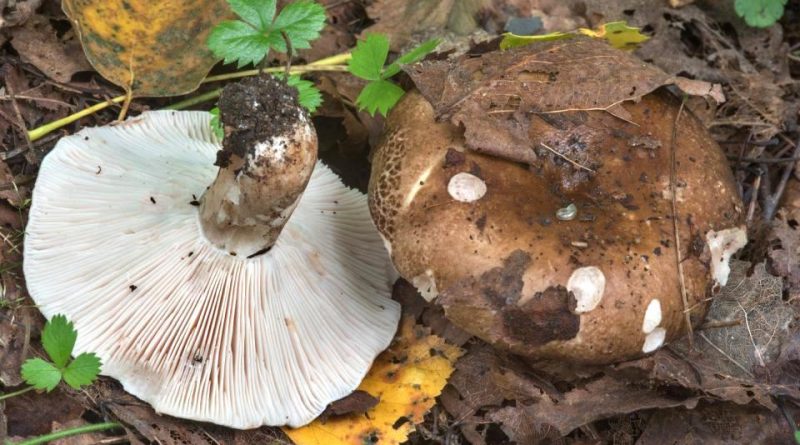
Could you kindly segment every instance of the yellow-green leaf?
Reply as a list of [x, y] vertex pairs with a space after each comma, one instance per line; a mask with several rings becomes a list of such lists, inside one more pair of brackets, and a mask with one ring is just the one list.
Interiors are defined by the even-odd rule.
[[88, 60], [102, 76], [139, 96], [169, 96], [183, 94], [193, 91], [218, 60], [206, 46], [207, 35], [215, 24], [232, 16], [225, 0], [180, 0], [160, 1], [138, 0], [63, 0], [62, 7], [73, 23], [78, 32]]
[[[445, 343], [442, 338], [429, 334], [425, 328], [415, 325], [412, 318], [404, 318], [399, 337], [392, 346], [378, 357], [359, 388], [380, 400], [378, 404], [365, 413], [352, 414], [325, 420], [316, 420], [307, 426], [296, 429], [283, 428], [285, 432], [296, 445], [359, 445], [368, 444], [395, 445], [405, 442], [414, 425], [422, 422], [425, 414], [433, 405], [453, 370], [453, 363], [463, 353], [458, 347]], [[402, 417], [408, 421], [398, 422]]]
[[500, 49], [503, 50], [516, 47], [524, 46], [534, 42], [550, 41], [557, 40], [566, 39], [574, 37], [573, 33], [554, 32], [548, 34], [524, 36], [511, 33], [505, 33], [500, 45]]
[[634, 49], [641, 43], [649, 39], [649, 37], [641, 33], [639, 28], [628, 26], [625, 21], [619, 21], [615, 22], [611, 22], [601, 25], [596, 29], [581, 28], [577, 31], [568, 33], [558, 32], [540, 35], [522, 36], [510, 33], [506, 33], [500, 44], [502, 50], [527, 45], [534, 42], [538, 42], [568, 39], [580, 34], [586, 35], [592, 37], [607, 40], [611, 46], [619, 49], [630, 50]]
[[639, 44], [649, 39], [649, 37], [641, 33], [640, 28], [628, 26], [625, 21], [619, 21], [615, 22], [611, 22], [601, 25], [595, 30], [584, 28], [579, 29], [579, 33], [592, 37], [605, 39], [614, 47], [619, 49], [632, 50], [636, 48]]

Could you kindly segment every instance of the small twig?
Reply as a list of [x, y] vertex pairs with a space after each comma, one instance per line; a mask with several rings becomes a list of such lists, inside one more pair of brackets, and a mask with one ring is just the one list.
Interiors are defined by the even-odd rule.
[[727, 159], [735, 160], [748, 163], [773, 164], [779, 164], [800, 161], [800, 157], [780, 158], [759, 158], [739, 157], [735, 155], [729, 155]]
[[671, 137], [670, 164], [670, 180], [671, 202], [675, 247], [680, 289], [684, 310], [685, 321], [687, 326], [687, 331], [689, 344], [689, 348], [692, 349], [694, 345], [693, 340], [693, 328], [691, 322], [691, 313], [685, 283], [685, 279], [681, 255], [681, 247], [678, 223], [679, 219], [676, 196], [677, 192], [677, 163], [676, 159], [677, 131], [679, 121], [685, 106], [686, 96], [684, 96], [674, 122]]
[[26, 142], [26, 146], [28, 150], [32, 151], [32, 143], [31, 139], [28, 135], [27, 129], [25, 125], [25, 122], [15, 97], [15, 93], [10, 83], [6, 82], [6, 88], [8, 92], [8, 95], [11, 99], [12, 106], [19, 124], [19, 126], [22, 130], [23, 136]]
[[285, 75], [287, 82], [289, 77], [291, 68], [291, 62], [293, 55], [293, 50], [292, 46], [291, 41], [285, 31], [281, 31], [281, 35], [286, 45], [287, 51], [287, 58], [285, 68]]
[[[794, 171], [797, 159], [785, 165], [777, 186], [773, 192], [769, 188], [769, 181], [765, 181], [767, 188], [766, 193], [762, 193], [762, 216], [764, 221], [771, 221], [777, 211], [778, 205], [783, 194], [789, 179]], [[800, 135], [797, 142], [793, 144], [795, 148], [790, 158], [800, 158]], [[765, 180], [769, 177], [765, 175]]]
[[752, 196], [750, 201], [746, 218], [746, 225], [749, 227], [751, 224], [753, 218], [758, 197], [761, 180], [763, 175], [759, 174], [755, 179], [752, 189]]
[[698, 328], [698, 331], [702, 331], [707, 330], [724, 328], [737, 326], [741, 324], [741, 319], [734, 319], [736, 320], [716, 321], [709, 321], [705, 323]]
[[[28, 100], [36, 102], [40, 102], [53, 103], [72, 109], [74, 108], [74, 105], [69, 104], [65, 102], [59, 100], [40, 97], [31, 96], [23, 95], [15, 95], [16, 99]], [[0, 96], [0, 100], [12, 100], [11, 96], [5, 95], [4, 96]]]
[[579, 168], [586, 170], [592, 173], [596, 173], [596, 171], [581, 164], [577, 162], [572, 160], [564, 155], [558, 152], [544, 143], [540, 141], [540, 145], [554, 154], [558, 156]]

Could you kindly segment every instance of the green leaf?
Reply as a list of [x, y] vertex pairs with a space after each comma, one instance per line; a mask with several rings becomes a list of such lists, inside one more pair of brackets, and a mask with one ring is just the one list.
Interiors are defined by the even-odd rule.
[[25, 361], [21, 368], [21, 375], [26, 382], [37, 389], [44, 389], [50, 391], [56, 387], [60, 381], [62, 376], [61, 371], [51, 363], [38, 358], [33, 358]]
[[42, 332], [41, 338], [43, 346], [49, 357], [58, 368], [64, 368], [67, 364], [72, 353], [77, 337], [77, 331], [75, 330], [72, 322], [68, 322], [64, 315], [55, 315], [46, 323]]
[[265, 33], [269, 32], [270, 26], [275, 15], [277, 0], [227, 0], [231, 10], [243, 20], [251, 25], [261, 32]]
[[800, 444], [800, 430], [796, 430], [794, 433], [794, 438], [796, 443], [799, 444]]
[[356, 102], [359, 107], [374, 115], [377, 109], [383, 116], [387, 115], [389, 111], [399, 100], [405, 94], [404, 90], [395, 84], [386, 80], [378, 80], [368, 83], [358, 96]]
[[352, 52], [352, 56], [348, 64], [348, 69], [351, 74], [366, 80], [380, 80], [384, 65], [388, 56], [389, 50], [389, 40], [385, 35], [379, 34], [368, 34], [365, 40], [358, 41], [356, 47]]
[[322, 96], [320, 91], [316, 87], [314, 83], [310, 81], [301, 79], [298, 75], [293, 75], [288, 78], [287, 84], [294, 87], [298, 90], [298, 98], [300, 105], [307, 109], [311, 114], [322, 104]]
[[783, 15], [785, 6], [787, 2], [786, 0], [735, 0], [735, 11], [739, 16], [744, 18], [747, 24], [754, 27], [769, 27], [778, 21]]
[[[272, 32], [281, 37], [281, 32], [285, 32], [292, 45], [293, 49], [299, 49], [310, 48], [310, 41], [318, 38], [326, 20], [324, 7], [313, 1], [305, 0], [301, 0], [286, 5], [280, 12], [275, 20], [272, 24]], [[286, 52], [285, 41], [281, 38], [279, 43], [271, 45], [273, 48], [282, 52]]]
[[226, 64], [236, 61], [238, 69], [249, 64], [257, 64], [265, 58], [272, 42], [269, 37], [262, 34], [250, 25], [240, 21], [223, 21], [211, 30], [207, 43], [208, 47], [216, 56], [223, 59]]
[[384, 79], [390, 78], [400, 72], [402, 65], [412, 64], [422, 59], [436, 49], [440, 42], [440, 39], [431, 39], [419, 45], [410, 51], [402, 55], [386, 68], [382, 77]]
[[83, 386], [92, 384], [97, 377], [100, 371], [101, 363], [100, 359], [93, 353], [82, 353], [75, 358], [63, 372], [63, 377], [66, 383], [74, 389], [78, 389]]
[[208, 112], [213, 116], [210, 123], [211, 128], [214, 135], [221, 141], [224, 137], [224, 130], [220, 118], [220, 109], [217, 107], [215, 107]]

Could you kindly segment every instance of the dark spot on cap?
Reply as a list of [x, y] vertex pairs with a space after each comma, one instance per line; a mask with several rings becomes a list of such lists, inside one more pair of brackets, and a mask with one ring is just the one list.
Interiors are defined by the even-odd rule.
[[137, 288], [137, 286], [132, 284], [133, 285], [129, 285], [129, 288], [131, 292], [135, 291]]

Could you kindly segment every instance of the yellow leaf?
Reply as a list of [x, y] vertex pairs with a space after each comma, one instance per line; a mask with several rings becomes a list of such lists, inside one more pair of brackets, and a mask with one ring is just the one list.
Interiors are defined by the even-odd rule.
[[[360, 445], [374, 443], [385, 445], [400, 444], [406, 440], [414, 425], [422, 422], [425, 414], [433, 405], [453, 370], [453, 363], [463, 352], [460, 348], [446, 343], [442, 338], [432, 335], [422, 326], [415, 326], [412, 318], [408, 317], [403, 320], [399, 336], [389, 349], [378, 357], [359, 388], [380, 399], [376, 406], [365, 413], [347, 415], [323, 421], [319, 419], [304, 427], [296, 429], [284, 428], [284, 432], [298, 445]], [[401, 418], [408, 419], [394, 428]]]
[[629, 50], [635, 49], [638, 44], [649, 39], [649, 37], [641, 33], [639, 28], [628, 26], [626, 22], [622, 21], [612, 22], [601, 25], [595, 30], [585, 28], [581, 28], [576, 32], [567, 32], [569, 33], [556, 32], [542, 35], [522, 36], [511, 33], [506, 33], [500, 43], [500, 49], [504, 50], [529, 44], [534, 42], [551, 41], [555, 40], [568, 39], [580, 34], [586, 35], [594, 38], [605, 39], [615, 48]]
[[649, 37], [641, 33], [639, 28], [628, 26], [625, 21], [619, 21], [615, 22], [611, 22], [601, 25], [595, 30], [584, 28], [579, 29], [579, 33], [592, 37], [606, 39], [613, 47], [620, 49], [632, 50], [636, 48], [638, 44], [649, 39]]
[[102, 76], [138, 96], [170, 96], [193, 92], [217, 60], [206, 46], [208, 33], [215, 24], [231, 16], [226, 0], [176, 0], [162, 1], [140, 0], [63, 0], [62, 7], [71, 20], [80, 37], [87, 59]]
[[574, 34], [570, 33], [556, 32], [540, 35], [523, 36], [511, 33], [505, 33], [503, 39], [500, 43], [500, 49], [505, 50], [511, 48], [522, 46], [535, 42], [549, 41], [565, 39], [574, 37]]

